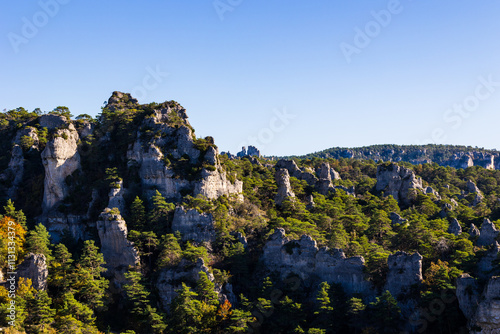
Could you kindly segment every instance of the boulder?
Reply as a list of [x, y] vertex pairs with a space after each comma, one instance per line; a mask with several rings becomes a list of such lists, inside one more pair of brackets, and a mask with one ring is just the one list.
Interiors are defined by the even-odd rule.
[[458, 220], [455, 218], [453, 218], [450, 223], [449, 227], [447, 231], [448, 233], [453, 234], [456, 236], [460, 235], [462, 233], [462, 229], [460, 224]]
[[23, 278], [31, 279], [33, 287], [38, 290], [45, 290], [47, 287], [48, 269], [45, 255], [39, 254], [30, 253], [25, 256], [23, 262], [18, 266], [17, 271], [18, 277], [25, 277]]
[[390, 213], [390, 217], [393, 226], [402, 224], [407, 222], [408, 220], [403, 218], [398, 214], [394, 212], [392, 212]]
[[480, 234], [480, 232], [478, 228], [473, 224], [471, 224], [469, 231], [470, 236], [473, 237], [478, 237]]

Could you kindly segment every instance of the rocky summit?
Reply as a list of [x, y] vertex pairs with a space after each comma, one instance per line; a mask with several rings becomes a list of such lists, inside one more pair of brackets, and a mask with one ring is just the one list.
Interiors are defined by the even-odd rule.
[[[176, 101], [142, 104], [128, 93], [114, 91], [97, 116], [84, 114], [73, 117], [68, 107], [60, 106], [48, 112], [18, 108], [0, 113], [0, 254], [0, 330], [22, 333], [117, 333], [130, 334], [201, 333], [498, 333], [500, 329], [499, 304], [500, 176], [498, 152], [474, 148], [431, 145], [413, 146], [381, 145], [358, 149], [333, 149], [300, 157], [265, 157], [256, 146], [245, 147], [235, 155], [220, 152], [213, 137], [198, 137], [183, 106]], [[12, 329], [7, 321], [10, 286], [17, 286], [15, 301], [19, 321]]]

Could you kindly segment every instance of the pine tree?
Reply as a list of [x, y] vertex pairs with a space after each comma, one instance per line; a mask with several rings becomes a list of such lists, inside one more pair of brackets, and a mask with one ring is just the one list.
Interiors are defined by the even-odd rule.
[[207, 275], [204, 271], [199, 271], [199, 278], [197, 284], [196, 291], [201, 300], [206, 303], [212, 305], [219, 305], [218, 299], [218, 295], [215, 291], [215, 286], [213, 282], [209, 280]]
[[161, 250], [157, 262], [157, 267], [161, 268], [166, 266], [175, 265], [179, 262], [182, 256], [182, 250], [176, 237], [172, 234], [165, 234], [162, 238], [160, 246]]
[[50, 235], [47, 230], [43, 224], [39, 223], [34, 230], [29, 231], [26, 239], [27, 247], [27, 251], [32, 253], [39, 254], [44, 254], [49, 263], [52, 258], [52, 252], [49, 247], [50, 247]]
[[72, 266], [73, 260], [71, 259], [71, 255], [68, 250], [64, 244], [57, 244], [55, 247], [54, 258], [50, 266], [49, 285], [57, 289], [60, 293], [68, 290], [71, 284], [70, 278], [72, 270]]
[[107, 270], [101, 266], [105, 264], [102, 253], [98, 253], [98, 249], [93, 240], [88, 240], [84, 242], [83, 251], [76, 269], [73, 274], [73, 282], [72, 286], [78, 298], [78, 300], [85, 303], [93, 310], [103, 309], [105, 305], [106, 290], [109, 284], [108, 280], [101, 276], [102, 271], [103, 272]]
[[149, 223], [152, 229], [156, 231], [160, 231], [164, 230], [167, 226], [169, 213], [175, 209], [175, 205], [171, 203], [167, 203], [165, 199], [157, 189], [155, 195], [153, 195], [152, 200], [153, 206], [149, 216]]
[[85, 268], [91, 271], [92, 275], [96, 278], [100, 277], [101, 273], [107, 271], [103, 266], [105, 263], [103, 256], [103, 254], [98, 252], [99, 250], [95, 244], [95, 240], [86, 240], [84, 243], [83, 253], [82, 254], [79, 262], [83, 268]]
[[125, 278], [127, 279], [128, 283], [123, 286], [123, 288], [126, 294], [127, 298], [131, 305], [130, 312], [132, 316], [132, 320], [131, 324], [135, 327], [135, 329], [141, 333], [161, 334], [167, 328], [161, 314], [157, 313], [157, 310], [151, 306], [148, 298], [150, 294], [145, 287], [143, 283], [143, 278], [141, 272], [130, 271], [125, 274]]
[[145, 208], [142, 200], [137, 196], [136, 197], [132, 203], [130, 208], [130, 212], [129, 227], [131, 229], [139, 230], [140, 231], [144, 229], [146, 222], [146, 217]]
[[45, 330], [50, 328], [50, 326], [54, 321], [55, 310], [51, 308], [52, 300], [48, 295], [45, 290], [39, 290], [33, 298], [28, 301], [29, 315], [25, 322], [26, 326], [32, 330], [37, 333], [42, 332], [42, 334]]
[[5, 206], [3, 207], [5, 212], [5, 215], [12, 218], [16, 220], [16, 222], [20, 224], [25, 230], [27, 229], [26, 224], [27, 221], [25, 216], [22, 210], [16, 211], [13, 201], [9, 198]]

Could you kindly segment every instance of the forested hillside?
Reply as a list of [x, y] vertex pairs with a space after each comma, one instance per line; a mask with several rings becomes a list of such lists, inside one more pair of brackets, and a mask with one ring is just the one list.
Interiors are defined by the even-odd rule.
[[[500, 274], [498, 237], [500, 225], [500, 170], [478, 166], [457, 169], [438, 165], [457, 152], [468, 152], [468, 148], [424, 146], [433, 163], [388, 162], [384, 155], [375, 163], [372, 152], [411, 150], [407, 147], [371, 147], [372, 154], [346, 158], [336, 151], [280, 161], [250, 156], [236, 158], [220, 155], [212, 137], [197, 138], [185, 110], [177, 101], [141, 105], [128, 94], [115, 91], [96, 119], [84, 114], [74, 118], [67, 107], [59, 107], [48, 113], [20, 108], [0, 114], [0, 188], [2, 215], [0, 222], [0, 264], [4, 283], [0, 290], [0, 326], [8, 333], [353, 333], [467, 333], [471, 330], [487, 333], [498, 325]], [[12, 269], [17, 283], [10, 283]]]

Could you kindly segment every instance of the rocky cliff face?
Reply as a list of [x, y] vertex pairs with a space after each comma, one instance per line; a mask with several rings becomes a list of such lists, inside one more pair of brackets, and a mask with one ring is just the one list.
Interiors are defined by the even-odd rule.
[[54, 134], [54, 138], [48, 142], [44, 150], [41, 155], [45, 171], [44, 190], [42, 209], [45, 215], [64, 199], [68, 194], [68, 188], [64, 180], [75, 171], [80, 168], [80, 156], [77, 150], [77, 145], [79, 137], [77, 132], [72, 124], [67, 124], [67, 128], [56, 130]]
[[26, 278], [31, 279], [33, 287], [38, 290], [44, 290], [47, 288], [47, 284], [48, 270], [45, 255], [39, 254], [29, 253], [25, 258], [23, 262], [19, 266], [17, 270], [18, 277], [22, 277]]
[[389, 270], [388, 271], [385, 289], [390, 291], [393, 296], [399, 296], [397, 295], [408, 293], [409, 289], [412, 285], [421, 283], [422, 279], [422, 260], [423, 258], [418, 252], [411, 255], [405, 252], [398, 252], [389, 256], [387, 262]]
[[[200, 194], [210, 199], [215, 199], [223, 195], [236, 195], [241, 197], [243, 183], [237, 179], [233, 184], [228, 180], [226, 173], [218, 162], [218, 152], [215, 146], [209, 147], [205, 153], [195, 146], [193, 131], [187, 120], [187, 116], [184, 109], [178, 105], [171, 105], [155, 111], [153, 115], [143, 121], [142, 127], [160, 135], [146, 140], [141, 139], [145, 135], [138, 130], [137, 139], [127, 152], [127, 157], [129, 161], [129, 166], [138, 166], [141, 182], [149, 197], [153, 195], [156, 188], [165, 197], [174, 200], [180, 200], [182, 192], [192, 192], [195, 196]], [[203, 168], [200, 175], [193, 180], [180, 176], [170, 164], [187, 158], [191, 166], [183, 166], [183, 170], [191, 169], [201, 163], [207, 163], [210, 167]]]
[[341, 284], [346, 292], [350, 294], [357, 292], [364, 294], [368, 293], [370, 289], [370, 285], [365, 279], [363, 271], [364, 269], [364, 259], [360, 256], [350, 258], [346, 258], [343, 252], [337, 249], [330, 250], [326, 248], [317, 249], [316, 241], [309, 236], [304, 235], [298, 240], [289, 241], [286, 237], [285, 230], [278, 228], [270, 237], [266, 243], [263, 250], [262, 260], [265, 266], [269, 271], [278, 273], [283, 280], [290, 274], [296, 274], [303, 280], [310, 282], [319, 282], [326, 281], [330, 283], [337, 283]]
[[168, 310], [171, 303], [177, 294], [176, 291], [182, 288], [181, 282], [183, 282], [190, 286], [195, 286], [196, 282], [198, 281], [200, 272], [205, 272], [210, 280], [214, 282], [214, 276], [210, 273], [209, 269], [205, 266], [204, 262], [200, 257], [194, 265], [186, 260], [183, 259], [179, 265], [162, 269], [159, 274], [156, 283], [156, 287], [158, 291], [162, 306], [164, 310]]
[[463, 274], [457, 281], [457, 288], [456, 292], [460, 308], [468, 320], [469, 328], [471, 329], [470, 333], [477, 334], [494, 334], [500, 332], [500, 277], [490, 277], [481, 295], [478, 291], [478, 282], [467, 274]]
[[172, 225], [172, 231], [179, 231], [183, 241], [191, 240], [198, 243], [209, 242], [214, 242], [216, 235], [215, 231], [214, 220], [211, 214], [200, 213], [194, 209], [188, 210], [186, 211], [182, 206], [175, 209]]
[[108, 196], [109, 196], [108, 206], [106, 207], [111, 208], [117, 208], [120, 212], [121, 214], [125, 214], [125, 199], [124, 197], [126, 193], [125, 189], [123, 187], [123, 181], [118, 181], [116, 187], [112, 188], [111, 189]]
[[139, 261], [139, 257], [137, 251], [131, 242], [127, 240], [127, 232], [128, 234], [126, 223], [119, 214], [114, 214], [108, 209], [99, 215], [99, 219], [97, 222], [97, 229], [101, 244], [101, 251], [106, 262], [105, 267], [109, 270], [105, 273], [107, 275], [115, 280], [115, 284], [119, 285], [125, 281], [123, 275], [130, 266], [135, 266]]
[[391, 195], [399, 202], [407, 206], [411, 204], [414, 196], [414, 191], [423, 191], [422, 180], [416, 177], [412, 170], [391, 163], [388, 165], [379, 165], [377, 169], [377, 176], [376, 191], [383, 191], [385, 196]]

